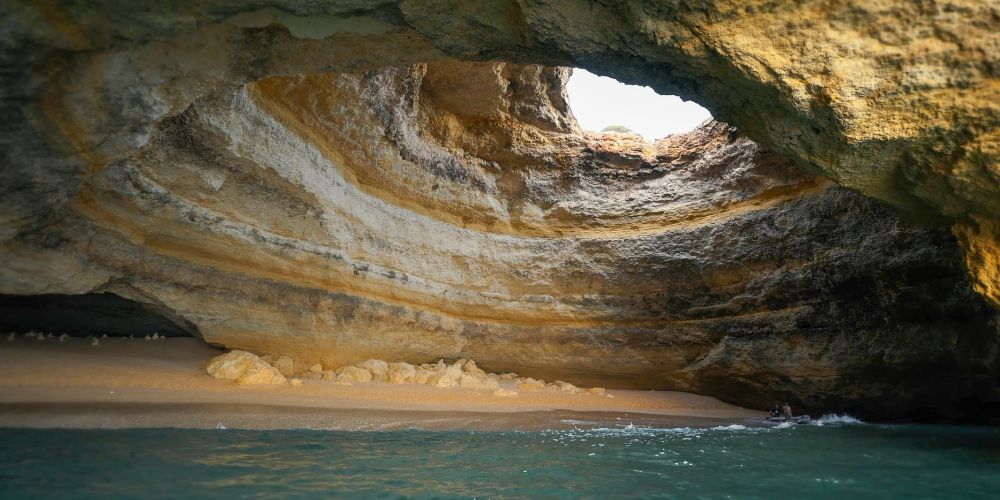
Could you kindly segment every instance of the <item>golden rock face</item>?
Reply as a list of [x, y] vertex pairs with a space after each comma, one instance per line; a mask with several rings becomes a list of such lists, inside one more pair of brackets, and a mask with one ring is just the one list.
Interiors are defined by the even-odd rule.
[[[470, 10], [453, 2], [388, 4], [380, 9], [295, 4], [244, 13], [242, 5], [190, 3], [182, 14], [132, 8], [118, 17], [26, 5], [12, 11], [11, 45], [58, 49], [24, 51], [22, 77], [1, 81], [10, 102], [0, 203], [0, 294], [109, 292], [171, 311], [211, 343], [336, 366], [373, 358], [419, 363], [438, 358], [475, 358], [485, 369], [600, 386], [684, 389], [755, 405], [763, 396], [889, 415], [909, 412], [933, 399], [946, 415], [964, 399], [995, 399], [998, 368], [996, 316], [972, 290], [998, 304], [998, 238], [997, 105], [995, 16], [980, 1], [922, 10], [903, 2], [773, 5], [719, 1], [694, 11], [665, 2], [615, 7], [583, 2], [494, 3]], [[562, 94], [570, 63], [701, 101], [735, 129], [718, 122], [652, 143], [628, 136], [580, 132]], [[866, 198], [814, 173], [899, 209], [908, 221], [952, 225], [952, 233], [913, 226]]]

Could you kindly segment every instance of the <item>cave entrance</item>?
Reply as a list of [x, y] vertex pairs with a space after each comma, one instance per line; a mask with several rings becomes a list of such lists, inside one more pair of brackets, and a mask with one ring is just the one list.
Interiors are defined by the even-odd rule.
[[78, 295], [50, 294], [34, 295], [10, 295], [0, 294], [0, 331], [15, 333], [39, 332], [60, 335], [64, 333], [73, 336], [107, 335], [111, 337], [145, 336], [154, 334], [171, 337], [201, 337], [194, 325], [164, 308], [127, 299], [111, 293], [89, 293]]
[[640, 135], [646, 140], [651, 141], [673, 134], [690, 132], [703, 122], [712, 119], [710, 112], [696, 103], [684, 100], [674, 95], [660, 95], [648, 86], [628, 85], [608, 77], [600, 76], [576, 67], [567, 84], [569, 106], [583, 130], [618, 132], [630, 132]]

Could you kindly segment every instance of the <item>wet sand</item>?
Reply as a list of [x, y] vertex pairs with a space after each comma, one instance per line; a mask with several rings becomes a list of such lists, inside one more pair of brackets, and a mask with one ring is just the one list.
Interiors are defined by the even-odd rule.
[[762, 413], [741, 408], [707, 397], [682, 392], [609, 390], [613, 398], [595, 395], [521, 391], [514, 397], [495, 396], [491, 392], [457, 388], [441, 389], [422, 385], [371, 383], [342, 386], [328, 382], [305, 380], [301, 386], [239, 386], [235, 382], [213, 379], [203, 369], [210, 358], [223, 352], [192, 338], [173, 338], [164, 340], [102, 339], [100, 347], [92, 347], [87, 339], [43, 340], [19, 337], [15, 340], [0, 339], [0, 427], [116, 428], [147, 427], [282, 429], [295, 428], [361, 430], [427, 429], [525, 430], [609, 427], [632, 425], [650, 427], [713, 426], [759, 418]]

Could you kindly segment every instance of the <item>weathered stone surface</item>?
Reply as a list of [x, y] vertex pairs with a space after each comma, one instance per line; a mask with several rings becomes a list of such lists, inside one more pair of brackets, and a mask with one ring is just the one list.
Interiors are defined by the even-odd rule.
[[338, 382], [346, 381], [351, 382], [369, 382], [373, 380], [373, 375], [367, 369], [355, 366], [346, 366], [336, 370]]
[[275, 368], [259, 359], [258, 359], [237, 379], [237, 383], [241, 385], [277, 385], [286, 383], [287, 379]]
[[366, 370], [371, 374], [371, 379], [375, 381], [382, 382], [387, 381], [387, 376], [389, 369], [388, 363], [384, 361], [375, 359], [371, 359], [357, 364], [357, 366]]
[[[998, 154], [997, 15], [989, 4], [969, 1], [930, 6], [882, 0], [836, 3], [706, 2], [706, 3], [492, 2], [482, 9], [456, 9], [452, 2], [385, 2], [379, 8], [294, 2], [186, 4], [184, 9], [109, 4], [49, 9], [27, 4], [4, 8], [2, 162], [0, 173], [0, 294], [109, 292], [174, 313], [209, 342], [336, 366], [371, 357], [411, 361], [472, 356], [489, 369], [586, 384], [692, 390], [750, 405], [776, 396], [806, 408], [832, 408], [882, 416], [910, 415], [924, 407], [955, 417], [998, 399], [998, 332], [991, 312], [971, 290], [1000, 305], [997, 264], [1000, 209]], [[739, 130], [717, 123], [651, 144], [623, 134], [582, 134], [567, 109], [561, 89], [571, 64], [696, 99]], [[953, 233], [911, 226], [871, 200], [812, 175], [774, 150], [833, 181], [894, 205], [911, 221], [952, 224]], [[463, 372], [443, 376], [423, 367], [414, 375], [455, 386]], [[467, 63], [453, 57], [547, 64]]]
[[250, 367], [254, 365], [259, 358], [251, 353], [239, 350], [234, 350], [214, 358], [208, 363], [206, 369], [207, 373], [218, 379], [236, 380], [246, 372]]
[[286, 383], [286, 378], [276, 369], [254, 354], [238, 350], [234, 350], [214, 358], [208, 363], [206, 369], [207, 373], [215, 378], [233, 380], [242, 385], [281, 384]]
[[[396, 384], [402, 384], [415, 383], [417, 376], [417, 370], [413, 365], [403, 362], [396, 362], [394, 363], [389, 363], [386, 378], [388, 382]], [[426, 383], [426, 377], [423, 382]]]
[[281, 356], [276, 360], [274, 361], [273, 365], [283, 376], [287, 377], [291, 377], [294, 373], [294, 365], [293, 361], [290, 357], [286, 356]]

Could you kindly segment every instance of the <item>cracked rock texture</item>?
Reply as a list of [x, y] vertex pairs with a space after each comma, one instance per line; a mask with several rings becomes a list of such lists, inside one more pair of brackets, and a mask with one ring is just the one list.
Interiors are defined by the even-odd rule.
[[[987, 2], [682, 2], [562, 2], [176, 2], [166, 5], [7, 2], [0, 6], [2, 121], [0, 184], [0, 293], [11, 295], [113, 293], [173, 314], [208, 342], [338, 366], [370, 358], [423, 362], [438, 358], [475, 358], [487, 370], [593, 385], [691, 390], [758, 407], [780, 397], [808, 409], [838, 409], [885, 417], [971, 418], [997, 413], [999, 368], [995, 306], [999, 304], [1000, 176], [997, 6]], [[578, 66], [697, 100], [734, 128], [717, 122], [652, 144], [629, 135], [581, 133], [561, 91], [569, 72], [559, 66]]]

